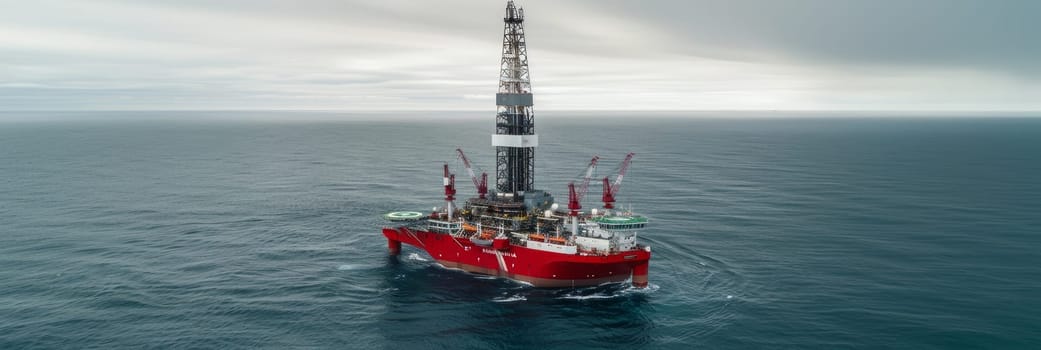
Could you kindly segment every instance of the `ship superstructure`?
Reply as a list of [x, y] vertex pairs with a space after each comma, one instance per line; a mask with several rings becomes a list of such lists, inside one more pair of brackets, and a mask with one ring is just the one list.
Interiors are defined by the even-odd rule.
[[445, 204], [428, 215], [417, 212], [396, 212], [384, 216], [399, 225], [382, 229], [391, 254], [400, 254], [401, 242], [423, 249], [442, 265], [475, 273], [498, 276], [529, 283], [537, 287], [575, 287], [630, 280], [635, 287], [646, 287], [650, 248], [637, 242], [637, 233], [646, 226], [648, 219], [630, 212], [614, 209], [615, 197], [634, 154], [627, 154], [613, 179], [606, 177], [602, 179], [604, 208], [583, 212], [581, 205], [600, 159], [594, 156], [578, 180], [569, 184], [567, 208], [561, 208], [549, 192], [536, 189], [534, 179], [534, 157], [538, 139], [534, 126], [533, 102], [524, 31], [524, 11], [509, 0], [506, 7], [499, 89], [496, 95], [497, 113], [491, 142], [496, 151], [495, 189], [488, 193], [488, 173], [477, 174], [462, 149], [456, 151], [476, 189], [477, 196], [466, 200], [461, 208], [456, 205], [455, 176], [446, 163], [443, 168]]

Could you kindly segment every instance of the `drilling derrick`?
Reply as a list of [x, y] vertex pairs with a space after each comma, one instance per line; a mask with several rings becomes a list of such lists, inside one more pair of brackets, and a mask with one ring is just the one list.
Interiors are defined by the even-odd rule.
[[538, 137], [534, 131], [534, 115], [532, 109], [533, 104], [523, 24], [524, 18], [523, 9], [516, 7], [512, 0], [507, 3], [506, 14], [504, 18], [504, 33], [499, 88], [496, 97], [497, 108], [496, 127], [496, 134], [492, 136], [492, 145], [496, 147], [497, 162], [496, 167], [496, 188], [499, 193], [516, 193], [534, 190], [534, 151], [538, 143]]
[[[629, 281], [638, 289], [648, 286], [648, 268], [651, 255], [650, 248], [637, 242], [637, 233], [647, 225], [647, 218], [625, 211], [601, 211], [596, 208], [583, 213], [581, 203], [587, 193], [600, 158], [594, 155], [576, 181], [569, 183], [566, 213], [551, 193], [534, 187], [534, 155], [539, 139], [534, 129], [533, 103], [524, 30], [524, 11], [508, 0], [504, 20], [502, 55], [496, 102], [495, 132], [490, 137], [496, 152], [495, 184], [488, 183], [491, 175], [477, 170], [460, 148], [456, 150], [478, 194], [456, 208], [455, 176], [447, 164], [443, 166], [444, 209], [436, 208], [428, 215], [418, 211], [396, 211], [384, 215], [385, 220], [397, 223], [392, 227], [384, 227], [382, 231], [392, 255], [400, 255], [402, 243], [423, 250], [441, 266], [528, 283], [536, 287], [571, 288]], [[604, 200], [606, 208], [611, 209], [632, 156], [630, 152], [613, 182], [604, 177]]]

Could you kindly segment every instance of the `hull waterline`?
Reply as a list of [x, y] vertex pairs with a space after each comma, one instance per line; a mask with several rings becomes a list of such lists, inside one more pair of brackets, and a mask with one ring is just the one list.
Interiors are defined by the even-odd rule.
[[647, 284], [648, 263], [651, 255], [648, 248], [615, 253], [610, 255], [582, 254], [563, 254], [528, 248], [511, 244], [500, 250], [474, 244], [469, 239], [452, 235], [399, 227], [382, 229], [392, 255], [399, 254], [401, 242], [424, 250], [435, 260], [445, 267], [456, 268], [472, 273], [502, 277], [530, 284], [540, 288], [554, 288], [588, 286], [610, 283], [624, 282], [631, 279], [633, 286], [644, 288]]

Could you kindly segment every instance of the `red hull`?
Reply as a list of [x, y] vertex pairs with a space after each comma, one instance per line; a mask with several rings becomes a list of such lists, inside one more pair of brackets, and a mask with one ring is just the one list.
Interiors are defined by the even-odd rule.
[[383, 233], [387, 240], [392, 255], [400, 252], [400, 243], [405, 243], [424, 250], [443, 266], [457, 268], [474, 273], [503, 277], [529, 283], [536, 287], [571, 287], [597, 285], [612, 282], [622, 282], [632, 277], [633, 286], [642, 287], [647, 286], [647, 274], [650, 255], [649, 249], [640, 249], [608, 255], [570, 255], [544, 251], [511, 244], [500, 250], [474, 244], [469, 239], [454, 237], [447, 234], [413, 230], [403, 227], [398, 228], [384, 228]]

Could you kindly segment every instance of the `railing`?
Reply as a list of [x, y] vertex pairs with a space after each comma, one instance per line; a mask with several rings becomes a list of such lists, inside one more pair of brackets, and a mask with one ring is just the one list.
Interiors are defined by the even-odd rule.
[[435, 232], [439, 232], [452, 234], [456, 234], [462, 231], [462, 221], [454, 221], [452, 222], [436, 220], [431, 219], [427, 221], [429, 230]]

